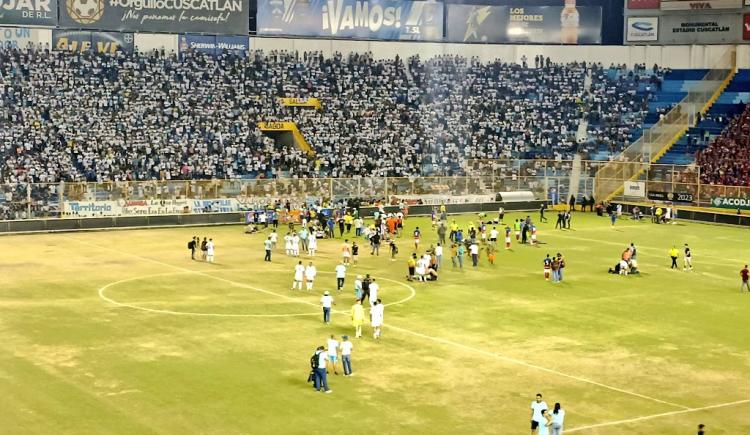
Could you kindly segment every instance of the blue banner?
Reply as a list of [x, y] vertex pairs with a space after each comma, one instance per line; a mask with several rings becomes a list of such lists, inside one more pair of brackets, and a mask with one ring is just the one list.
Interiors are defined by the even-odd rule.
[[224, 36], [184, 34], [179, 36], [179, 52], [182, 53], [189, 51], [197, 51], [207, 53], [213, 56], [219, 55], [225, 52], [242, 56], [246, 56], [249, 50], [249, 38], [246, 36]]
[[258, 34], [265, 35], [275, 35], [372, 39], [389, 40], [417, 40], [438, 41], [443, 39], [443, 4], [424, 1], [386, 0], [258, 0], [257, 24]]
[[488, 6], [447, 4], [446, 41], [451, 42], [523, 43], [548, 44], [601, 44], [602, 18], [602, 7], [546, 6], [517, 7], [513, 6]]
[[122, 51], [132, 53], [134, 50], [134, 39], [132, 33], [83, 31], [75, 30], [71, 31], [54, 29], [52, 34], [53, 49], [60, 51], [72, 51], [79, 52], [94, 51], [98, 53], [114, 53], [118, 51]]

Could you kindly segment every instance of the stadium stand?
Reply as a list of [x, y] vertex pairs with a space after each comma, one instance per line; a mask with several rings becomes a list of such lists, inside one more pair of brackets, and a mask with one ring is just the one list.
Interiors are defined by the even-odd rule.
[[701, 181], [705, 183], [739, 186], [750, 186], [750, 106], [746, 106], [744, 112], [732, 119], [719, 136], [715, 138], [708, 148], [697, 153], [696, 161], [701, 169]]
[[[641, 128], [648, 104], [659, 87], [663, 71], [639, 66], [634, 70], [581, 63], [558, 65], [547, 60], [540, 68], [497, 61], [486, 63], [457, 56], [376, 60], [368, 54], [337, 54], [327, 59], [319, 53], [253, 52], [246, 58], [225, 54], [216, 58], [196, 52], [178, 57], [159, 53], [101, 55], [1, 48], [0, 53], [0, 96], [0, 144], [3, 156], [2, 181], [6, 183], [125, 180], [296, 177], [398, 176], [465, 173], [467, 159], [524, 158], [570, 159], [576, 152], [619, 152]], [[294, 121], [317, 153], [313, 158], [297, 148], [265, 136], [256, 126], [262, 121]], [[321, 111], [281, 105], [278, 97], [318, 97], [324, 105]], [[581, 119], [588, 121], [589, 137], [577, 137]]]

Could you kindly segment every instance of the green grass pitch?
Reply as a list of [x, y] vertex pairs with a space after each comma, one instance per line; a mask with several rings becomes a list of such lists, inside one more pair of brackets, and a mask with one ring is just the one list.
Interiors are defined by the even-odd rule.
[[[339, 259], [341, 239], [321, 241], [315, 262], [320, 272], [314, 294], [290, 291], [295, 261], [277, 248], [272, 263], [263, 263], [262, 235], [244, 235], [240, 226], [7, 236], [0, 239], [0, 433], [41, 434], [528, 434], [530, 401], [540, 391], [548, 403], [560, 402], [567, 411], [566, 434], [691, 434], [703, 422], [712, 434], [750, 434], [750, 293], [739, 294], [739, 269], [750, 260], [748, 230], [683, 222], [672, 226], [621, 220], [612, 228], [606, 218], [574, 213], [572, 231], [553, 230], [554, 222], [539, 225], [540, 248], [514, 245], [512, 251], [499, 250], [495, 267], [482, 260], [478, 269], [453, 270], [448, 262], [436, 283], [406, 283], [406, 256], [412, 252], [410, 236], [399, 240], [399, 259], [391, 263], [384, 248], [376, 258], [363, 248], [359, 266], [349, 270], [344, 294], [335, 294], [338, 310], [348, 311], [352, 303], [354, 275], [368, 273], [380, 279], [382, 300], [387, 304], [382, 341], [374, 342], [365, 326], [365, 338], [354, 341], [354, 377], [329, 376], [332, 394], [315, 393], [306, 381], [310, 354], [330, 335], [354, 335], [347, 314], [334, 312], [332, 325], [322, 324], [318, 301], [323, 290], [335, 290], [334, 266]], [[191, 262], [185, 243], [194, 235], [213, 237], [216, 243], [216, 264]], [[625, 277], [607, 274], [629, 242], [636, 242], [642, 275]], [[561, 251], [567, 258], [565, 281], [558, 285], [543, 281], [542, 258]], [[668, 248], [689, 243], [694, 253], [694, 272], [669, 271]], [[426, 218], [409, 218], [406, 231], [420, 225], [425, 246], [437, 239]], [[456, 216], [463, 227], [476, 216]], [[522, 214], [510, 214], [507, 223]]]

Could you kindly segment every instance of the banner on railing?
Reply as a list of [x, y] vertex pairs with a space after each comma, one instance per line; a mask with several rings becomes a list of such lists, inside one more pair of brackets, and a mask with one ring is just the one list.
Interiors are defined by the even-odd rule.
[[435, 2], [399, 0], [320, 0], [298, 1], [274, 0], [258, 0], [257, 25], [258, 33], [262, 35], [272, 35], [355, 38], [390, 40], [441, 40], [443, 35], [443, 2]]
[[58, 11], [58, 4], [57, 0], [4, 0], [0, 2], [0, 24], [5, 25], [22, 25], [45, 26], [53, 26], [57, 25]]
[[134, 38], [132, 33], [108, 32], [99, 32], [70, 30], [58, 30], [56, 29], [52, 31], [52, 45], [54, 50], [63, 51], [84, 52], [93, 51], [97, 53], [108, 53], [112, 54], [120, 51], [131, 53], [134, 51]]
[[215, 56], [219, 55], [225, 52], [245, 57], [249, 50], [249, 36], [227, 36], [205, 35], [184, 34], [179, 36], [179, 50], [180, 54], [192, 51], [197, 51], [206, 53]]
[[731, 209], [750, 210], [750, 198], [729, 197], [723, 196], [714, 196], [711, 200], [712, 206], [719, 208]]
[[249, 30], [249, 2], [241, 0], [207, 0], [203, 1], [189, 0], [64, 0], [60, 8], [59, 25], [64, 28], [126, 31], [139, 32], [154, 32], [175, 33], [188, 32], [218, 34], [247, 34]]
[[632, 197], [646, 197], [646, 183], [641, 181], [633, 182], [627, 180], [624, 184], [624, 195]]
[[684, 192], [674, 192], [652, 191], [648, 191], [647, 196], [649, 200], [669, 202], [678, 203], [689, 204], [694, 202], [694, 196], [692, 193]]
[[518, 7], [447, 4], [446, 39], [450, 42], [524, 43], [551, 44], [601, 44], [602, 14], [602, 7], [574, 7], [540, 6]]

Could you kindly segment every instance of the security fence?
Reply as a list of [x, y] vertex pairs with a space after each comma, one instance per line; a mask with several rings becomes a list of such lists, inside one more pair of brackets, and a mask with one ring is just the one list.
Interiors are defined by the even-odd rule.
[[[0, 184], [0, 220], [83, 217], [153, 215], [243, 211], [265, 206], [274, 201], [289, 201], [295, 206], [305, 202], [318, 202], [325, 204], [345, 199], [359, 199], [365, 202], [376, 200], [397, 201], [405, 198], [415, 202], [429, 197], [446, 202], [481, 202], [493, 200], [499, 192], [531, 191], [535, 198], [565, 203], [572, 193], [580, 201], [584, 195], [587, 199], [606, 200], [597, 196], [598, 183], [604, 182], [609, 186], [618, 186], [618, 192], [611, 199], [615, 201], [666, 201], [702, 207], [743, 208], [750, 197], [750, 187], [708, 185], [700, 182], [700, 169], [694, 166], [644, 164], [636, 174], [627, 167], [631, 162], [532, 160], [472, 160], [467, 170], [470, 176], [437, 177], [389, 177], [345, 178], [194, 180], [86, 183], [66, 182], [43, 184]], [[615, 168], [612, 178], [600, 178], [601, 167]]]

